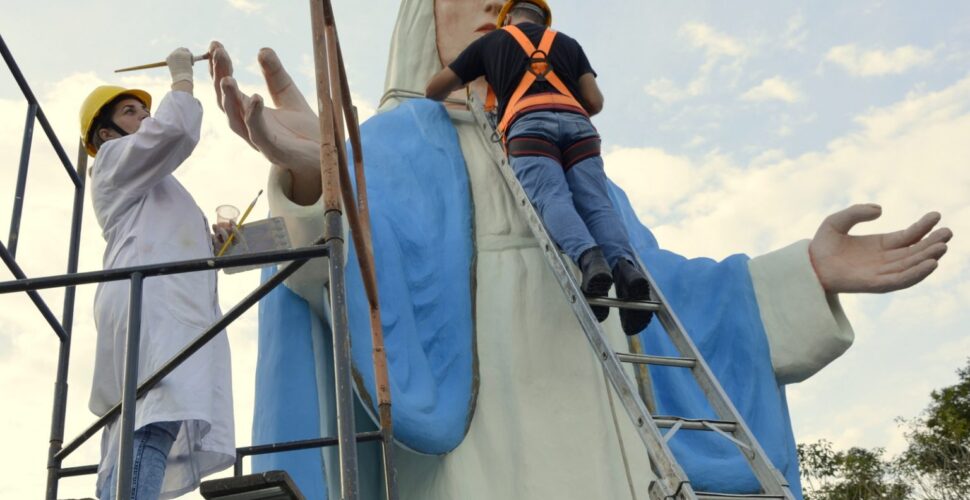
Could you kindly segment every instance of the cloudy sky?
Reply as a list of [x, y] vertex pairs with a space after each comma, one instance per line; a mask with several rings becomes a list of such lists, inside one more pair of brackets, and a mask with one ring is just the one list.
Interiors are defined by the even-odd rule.
[[[884, 207], [883, 219], [855, 228], [856, 234], [901, 229], [929, 210], [938, 210], [956, 235], [937, 273], [913, 289], [884, 296], [844, 296], [842, 300], [856, 331], [856, 346], [818, 375], [787, 390], [798, 441], [826, 438], [841, 447], [859, 445], [899, 451], [904, 442], [895, 418], [917, 416], [932, 389], [953, 383], [970, 353], [970, 253], [963, 239], [970, 231], [970, 3], [956, 1], [754, 2], [611, 0], [595, 2], [559, 0], [554, 3], [557, 27], [583, 42], [607, 99], [605, 111], [594, 120], [603, 135], [608, 173], [627, 191], [642, 219], [654, 230], [663, 246], [690, 256], [758, 255], [812, 235], [825, 215], [856, 202], [877, 202]], [[79, 103], [93, 86], [110, 82], [142, 87], [160, 97], [168, 87], [165, 69], [117, 78], [112, 69], [163, 59], [176, 46], [203, 53], [210, 39], [222, 40], [236, 60], [238, 79], [249, 92], [263, 89], [254, 58], [259, 47], [274, 46], [305, 94], [313, 91], [308, 8], [304, 1], [230, 0], [147, 2], [36, 0], [17, 7], [5, 0], [0, 31], [73, 159]], [[8, 451], [0, 455], [0, 471], [19, 480], [0, 483], [0, 498], [36, 498], [43, 489], [57, 342], [28, 299], [4, 295], [0, 299], [0, 388], [5, 402], [0, 433]], [[232, 135], [216, 107], [205, 69], [196, 67], [196, 92], [207, 112], [200, 147], [177, 174], [209, 215], [222, 202], [245, 206], [266, 181], [266, 161]], [[30, 277], [64, 272], [72, 189], [37, 126], [18, 259]], [[363, 118], [372, 114], [382, 92], [388, 45], [397, 10], [396, 0], [333, 0], [351, 85]], [[0, 73], [0, 236], [6, 243], [26, 106], [6, 68]], [[93, 421], [86, 407], [93, 361], [92, 286], [79, 290], [71, 361], [68, 439]], [[249, 444], [255, 340], [255, 312], [231, 328], [238, 443]], [[104, 246], [87, 198], [80, 269], [99, 270]], [[228, 308], [257, 283], [255, 272], [220, 279], [223, 308]], [[93, 480], [89, 477], [62, 481], [61, 497], [93, 495]], [[96, 463], [99, 452], [94, 441], [77, 452], [68, 465]], [[59, 311], [62, 294], [52, 290], [42, 295]], [[474, 9], [487, 2], [467, 0]], [[0, 280], [13, 279], [2, 269]], [[267, 212], [263, 201], [255, 213]]]

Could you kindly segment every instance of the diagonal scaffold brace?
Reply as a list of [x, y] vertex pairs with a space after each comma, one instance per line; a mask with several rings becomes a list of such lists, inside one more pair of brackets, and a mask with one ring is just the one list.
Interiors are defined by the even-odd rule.
[[[318, 115], [321, 135], [320, 149], [323, 196], [325, 208], [326, 237], [333, 247], [330, 256], [330, 294], [334, 343], [334, 366], [337, 389], [337, 422], [340, 461], [341, 497], [345, 500], [358, 499], [357, 460], [352, 400], [353, 396], [350, 361], [350, 350], [345, 291], [342, 216], [345, 209], [368, 300], [384, 472], [386, 499], [397, 500], [395, 471], [392, 460], [393, 438], [390, 391], [378, 296], [359, 126], [351, 98], [330, 0], [310, 0]], [[355, 199], [345, 148], [345, 123], [353, 152], [354, 171], [357, 190]]]

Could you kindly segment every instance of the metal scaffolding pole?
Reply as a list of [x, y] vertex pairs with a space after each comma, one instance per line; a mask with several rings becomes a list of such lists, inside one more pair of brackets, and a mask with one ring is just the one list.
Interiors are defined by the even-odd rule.
[[132, 497], [132, 467], [134, 447], [133, 435], [135, 428], [136, 395], [138, 382], [138, 371], [141, 330], [143, 275], [136, 272], [131, 276], [129, 296], [128, 327], [126, 337], [122, 400], [121, 404], [120, 433], [120, 443], [118, 453], [118, 460], [115, 467], [115, 499], [127, 499]]
[[[59, 345], [57, 374], [56, 374], [48, 457], [47, 500], [56, 500], [59, 477], [64, 477], [60, 461], [53, 458], [59, 452], [63, 443], [67, 408], [68, 388], [67, 377], [68, 377], [76, 288], [68, 285], [65, 290], [64, 303], [61, 323], [65, 334]], [[87, 167], [87, 156], [82, 144], [79, 140], [77, 167], [81, 184], [75, 186], [75, 191], [69, 247], [67, 273], [76, 274], [78, 266], [85, 186], [85, 175]]]
[[[321, 134], [320, 148], [322, 187], [328, 240], [335, 246], [330, 263], [330, 285], [335, 378], [337, 397], [337, 413], [342, 499], [357, 499], [357, 452], [352, 440], [355, 429], [353, 418], [353, 397], [346, 306], [343, 251], [336, 250], [344, 247], [342, 217], [347, 215], [369, 306], [372, 350], [385, 475], [385, 493], [388, 500], [397, 500], [396, 483], [392, 457], [393, 439], [390, 389], [385, 352], [369, 220], [360, 136], [341, 53], [331, 0], [310, 0], [314, 49], [318, 116]], [[356, 203], [345, 147], [344, 123], [346, 123], [353, 151], [357, 191]]]
[[15, 257], [18, 244], [23, 205], [25, 196], [27, 174], [35, 120], [38, 110], [37, 102], [29, 102], [24, 130], [15, 194], [8, 239], [7, 243], [10, 254]]

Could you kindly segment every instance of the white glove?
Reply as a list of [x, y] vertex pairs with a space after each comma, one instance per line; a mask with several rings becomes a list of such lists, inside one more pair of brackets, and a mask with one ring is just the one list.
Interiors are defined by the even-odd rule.
[[193, 82], [193, 75], [192, 71], [193, 61], [193, 57], [190, 51], [185, 48], [177, 48], [166, 59], [167, 65], [172, 77], [172, 84], [182, 81]]

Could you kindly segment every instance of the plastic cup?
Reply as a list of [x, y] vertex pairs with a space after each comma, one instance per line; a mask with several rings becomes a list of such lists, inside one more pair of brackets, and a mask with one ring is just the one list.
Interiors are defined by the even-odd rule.
[[216, 220], [217, 224], [230, 223], [235, 224], [240, 214], [240, 210], [236, 207], [232, 205], [225, 204], [217, 207], [216, 210], [217, 219]]

